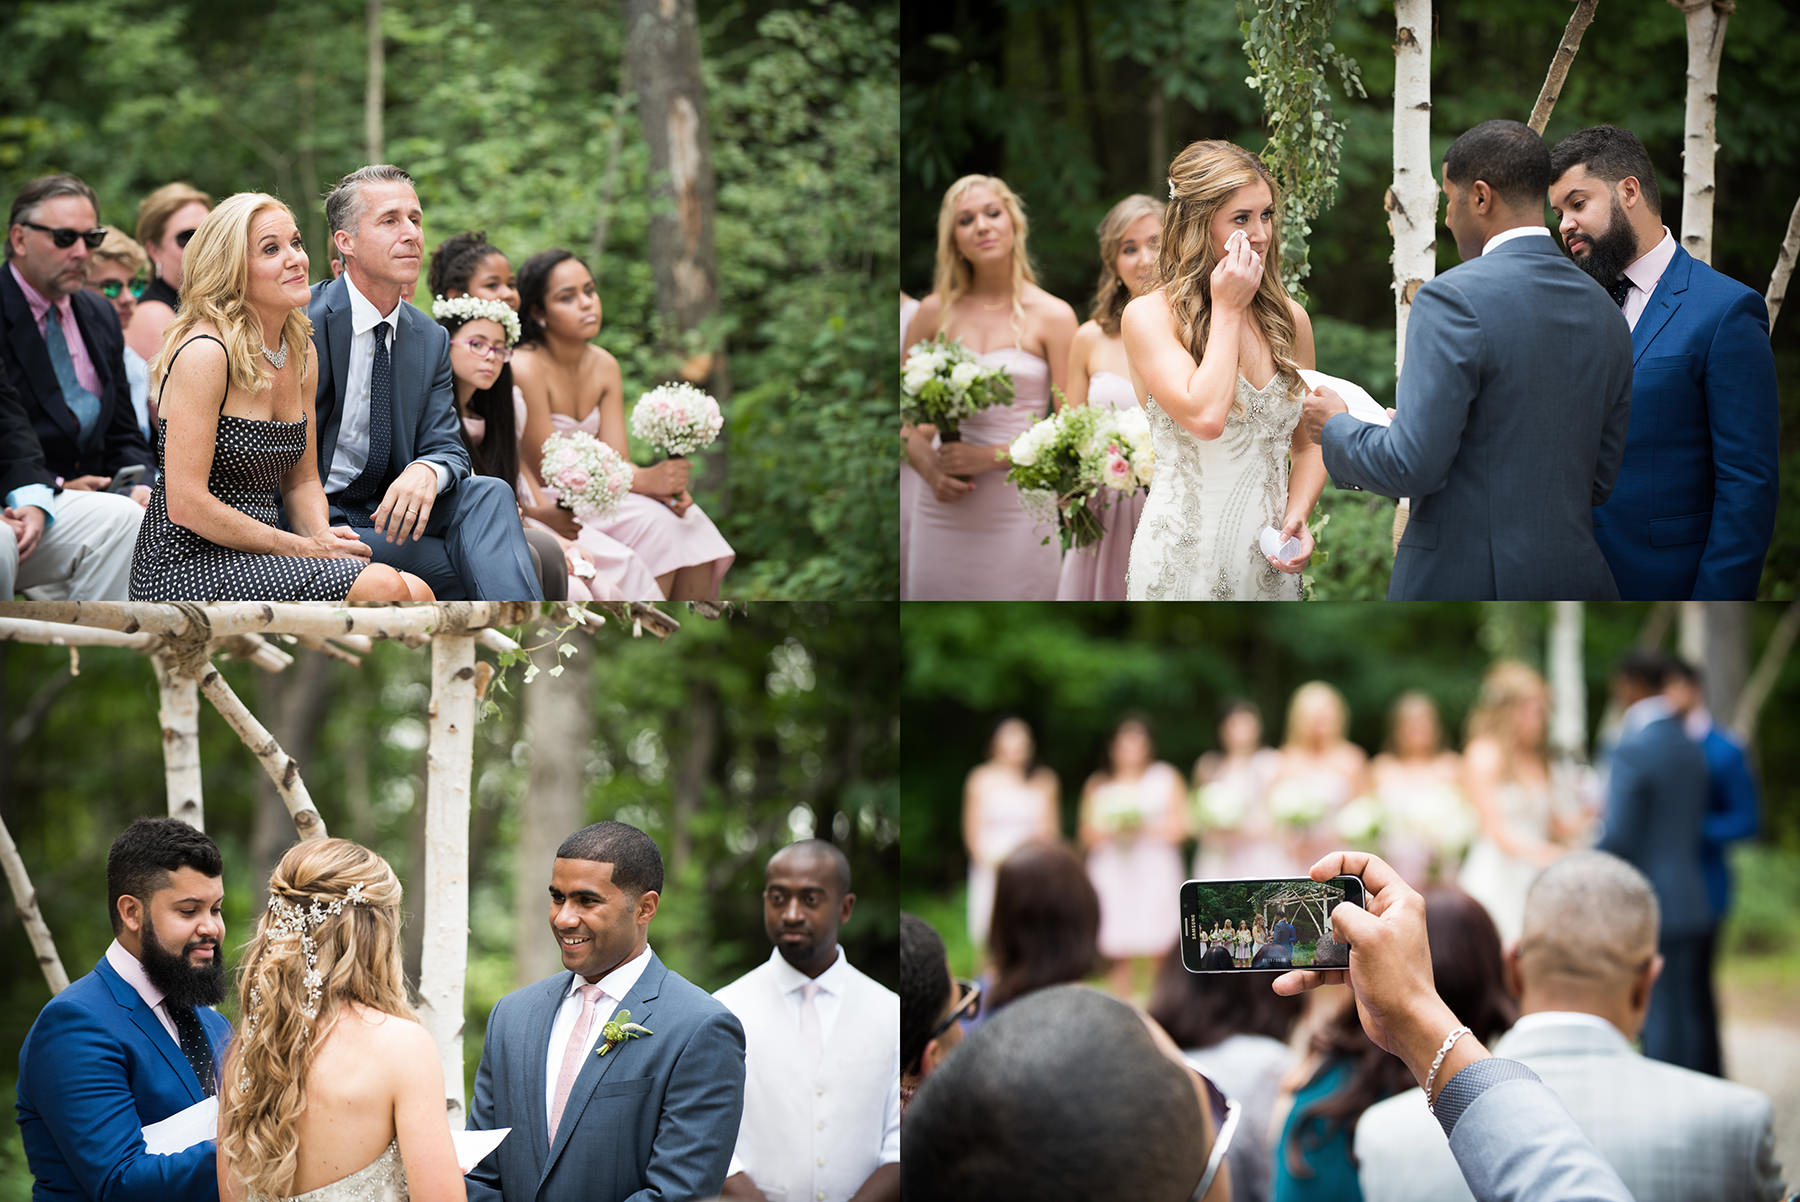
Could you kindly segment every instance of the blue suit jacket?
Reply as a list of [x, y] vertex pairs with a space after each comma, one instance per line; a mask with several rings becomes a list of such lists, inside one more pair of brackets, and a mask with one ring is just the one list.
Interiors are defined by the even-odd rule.
[[1754, 599], [1773, 530], [1777, 505], [1779, 436], [1776, 376], [1765, 303], [1759, 294], [1693, 258], [1678, 246], [1632, 333], [1634, 373], [1632, 412], [1623, 461], [1612, 496], [1594, 510], [1595, 535], [1625, 600]]
[[1711, 726], [1700, 743], [1708, 768], [1710, 784], [1708, 803], [1703, 824], [1702, 862], [1709, 899], [1721, 920], [1730, 907], [1731, 881], [1724, 850], [1730, 843], [1755, 837], [1759, 826], [1759, 792], [1745, 752], [1733, 738], [1716, 726]]
[[[471, 474], [470, 460], [462, 440], [455, 404], [446, 329], [409, 303], [402, 302], [399, 317], [400, 333], [393, 345], [392, 385], [394, 406], [389, 462], [382, 478], [390, 483], [412, 462], [422, 459], [441, 464], [449, 470], [451, 489]], [[328, 478], [339, 435], [353, 332], [347, 280], [343, 278], [314, 286], [308, 311], [319, 352], [319, 372], [315, 402], [318, 430], [317, 448], [321, 482]], [[378, 489], [371, 503], [358, 512], [365, 518], [382, 500]], [[335, 517], [343, 512], [338, 495], [328, 496]]]
[[1668, 938], [1705, 934], [1716, 920], [1700, 864], [1703, 827], [1710, 786], [1705, 755], [1674, 716], [1654, 719], [1617, 743], [1610, 761], [1609, 795], [1604, 831], [1597, 847], [1629, 861], [1649, 879], [1659, 903], [1661, 935]]
[[715, 1196], [723, 1185], [739, 1130], [745, 1089], [745, 1036], [739, 1020], [720, 1002], [670, 970], [654, 955], [621, 1007], [655, 1034], [625, 1041], [604, 1057], [590, 1052], [575, 1082], [553, 1143], [549, 1140], [546, 1107], [548, 1047], [552, 1023], [572, 974], [564, 972], [503, 997], [490, 1014], [469, 1117], [469, 1129], [514, 1128], [501, 1146], [465, 1178], [469, 1202], [677, 1202]]
[[[26, 1156], [34, 1176], [33, 1200], [93, 1199], [97, 1202], [182, 1202], [217, 1199], [214, 1141], [208, 1141], [171, 1156], [147, 1154], [140, 1129], [203, 1100], [204, 1094], [188, 1062], [142, 998], [102, 959], [95, 969], [55, 996], [38, 1015], [21, 1049], [16, 1109]], [[198, 1010], [217, 1065], [222, 1065], [232, 1033], [228, 1020], [210, 1007]]]
[[1408, 321], [1405, 362], [1397, 387], [1397, 417], [1388, 428], [1334, 415], [1323, 428], [1323, 462], [1338, 485], [1412, 498], [1411, 515], [1396, 554], [1388, 595], [1389, 600], [1616, 599], [1618, 593], [1593, 536], [1591, 506], [1605, 500], [1618, 473], [1632, 403], [1629, 328], [1604, 290], [1564, 256], [1551, 239], [1534, 235], [1515, 238], [1434, 278], [1418, 292]]

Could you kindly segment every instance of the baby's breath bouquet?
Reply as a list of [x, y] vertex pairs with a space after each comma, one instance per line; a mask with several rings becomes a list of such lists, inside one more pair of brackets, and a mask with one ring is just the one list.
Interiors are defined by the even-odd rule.
[[644, 393], [633, 409], [630, 420], [632, 434], [667, 457], [686, 457], [711, 444], [722, 429], [723, 419], [717, 401], [705, 392], [684, 381], [661, 385]]
[[1029, 511], [1046, 519], [1053, 508], [1064, 551], [1093, 544], [1104, 533], [1100, 515], [1108, 504], [1106, 489], [1125, 494], [1148, 485], [1155, 468], [1147, 421], [1141, 409], [1120, 411], [1084, 405], [1060, 408], [1019, 435], [1008, 448], [1012, 465], [1007, 478], [1021, 489], [1021, 500]]
[[985, 367], [961, 341], [940, 335], [911, 347], [902, 369], [901, 414], [903, 421], [912, 425], [933, 425], [943, 442], [960, 441], [959, 423], [983, 408], [1010, 403], [1013, 397], [1013, 380], [1003, 369]]
[[557, 491], [557, 505], [573, 512], [579, 522], [587, 524], [604, 519], [612, 514], [630, 491], [634, 473], [633, 466], [609, 445], [585, 431], [576, 430], [552, 434], [543, 443], [541, 472], [546, 484]]

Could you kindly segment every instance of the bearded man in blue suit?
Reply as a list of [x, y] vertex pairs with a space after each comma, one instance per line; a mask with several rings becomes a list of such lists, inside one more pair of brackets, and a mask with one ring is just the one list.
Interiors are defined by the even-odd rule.
[[205, 834], [173, 818], [136, 821], [113, 842], [107, 862], [109, 905], [115, 939], [93, 971], [56, 995], [40, 1012], [21, 1050], [16, 1110], [25, 1152], [34, 1178], [32, 1200], [106, 1199], [110, 1202], [216, 1202], [215, 1141], [207, 1140], [170, 1155], [148, 1153], [141, 1130], [217, 1094], [218, 1073], [232, 1035], [230, 1023], [212, 1007], [224, 997], [222, 861], [218, 849]]
[[1623, 459], [1611, 497], [1593, 509], [1595, 536], [1624, 600], [1754, 599], [1773, 530], [1778, 496], [1778, 412], [1775, 370], [1766, 305], [1758, 293], [1693, 258], [1662, 225], [1660, 197], [1646, 150], [1631, 132], [1603, 124], [1576, 132], [1554, 147], [1549, 199], [1567, 250], [1575, 263], [1610, 291], [1631, 328], [1634, 369], [1631, 414]]

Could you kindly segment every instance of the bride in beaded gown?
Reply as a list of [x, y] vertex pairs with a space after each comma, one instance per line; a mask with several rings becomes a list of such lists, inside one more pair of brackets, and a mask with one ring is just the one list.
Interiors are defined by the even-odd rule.
[[[1299, 600], [1314, 544], [1306, 523], [1327, 479], [1320, 449], [1299, 423], [1303, 390], [1298, 369], [1314, 367], [1313, 335], [1306, 312], [1288, 297], [1280, 282], [1279, 199], [1272, 180], [1256, 155], [1224, 142], [1197, 142], [1182, 151], [1170, 166], [1170, 200], [1163, 229], [1158, 288], [1128, 304], [1121, 324], [1136, 388], [1147, 413], [1157, 465], [1154, 480], [1131, 547], [1127, 581], [1128, 600]], [[1290, 559], [1264, 554], [1260, 535], [1270, 527], [1298, 544]]]

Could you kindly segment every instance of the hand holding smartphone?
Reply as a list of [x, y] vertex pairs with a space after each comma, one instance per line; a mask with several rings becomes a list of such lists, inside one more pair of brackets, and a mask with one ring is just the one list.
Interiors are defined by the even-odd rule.
[[129, 495], [132, 488], [138, 484], [146, 469], [139, 463], [120, 468], [114, 475], [106, 491], [123, 495]]
[[1345, 899], [1364, 907], [1365, 893], [1361, 879], [1342, 874], [1323, 883], [1306, 878], [1266, 878], [1186, 881], [1180, 889], [1180, 944], [1183, 966], [1190, 972], [1259, 971], [1281, 973], [1293, 968], [1347, 968], [1350, 947], [1334, 938], [1330, 921], [1331, 910]]

